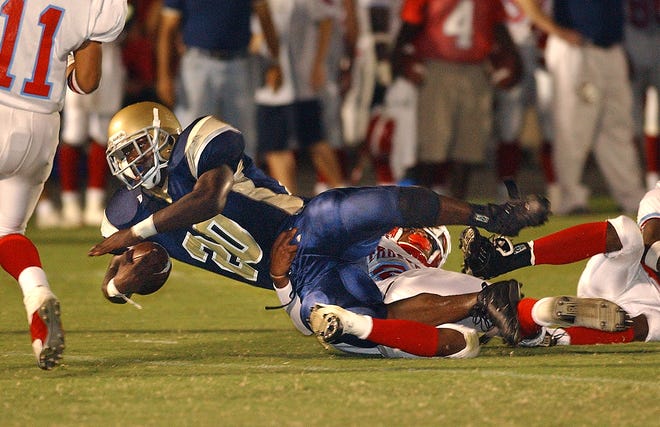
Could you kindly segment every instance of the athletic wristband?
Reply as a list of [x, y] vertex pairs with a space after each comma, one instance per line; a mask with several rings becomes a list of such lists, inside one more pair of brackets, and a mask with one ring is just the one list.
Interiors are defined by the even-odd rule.
[[492, 220], [491, 215], [491, 211], [490, 206], [480, 205], [474, 204], [470, 204], [472, 212], [468, 220], [468, 224], [466, 225], [479, 227], [488, 229], [487, 228], [490, 224]]
[[110, 297], [114, 297], [120, 294], [121, 294], [116, 287], [114, 280], [114, 278], [111, 278], [106, 287], [106, 292], [109, 298]]
[[154, 221], [153, 214], [148, 217], [140, 222], [131, 227], [131, 230], [134, 235], [141, 238], [141, 239], [145, 239], [152, 236], [157, 234], [158, 232], [155, 226]]
[[76, 78], [76, 72], [75, 68], [68, 74], [67, 79], [67, 85], [69, 89], [78, 94], [85, 94], [87, 93], [80, 88]]
[[644, 258], [644, 264], [653, 270], [658, 272], [658, 266], [657, 264], [660, 257], [660, 241], [656, 241], [647, 249]]

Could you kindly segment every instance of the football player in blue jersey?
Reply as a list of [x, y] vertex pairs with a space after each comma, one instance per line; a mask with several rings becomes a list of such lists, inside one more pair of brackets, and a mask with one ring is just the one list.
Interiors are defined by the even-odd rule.
[[[540, 225], [546, 221], [549, 211], [547, 200], [537, 195], [500, 204], [479, 205], [439, 195], [425, 188], [388, 186], [333, 189], [309, 199], [293, 195], [258, 168], [244, 152], [244, 142], [239, 130], [213, 116], [199, 117], [183, 130], [173, 113], [162, 105], [150, 101], [126, 106], [110, 122], [107, 155], [111, 170], [127, 187], [118, 190], [108, 202], [101, 230], [105, 239], [88, 251], [91, 257], [110, 253], [117, 254], [145, 239], [160, 243], [175, 259], [251, 285], [269, 289], [273, 287], [270, 271], [271, 249], [280, 232], [296, 229], [292, 236], [298, 246], [287, 276], [301, 302], [300, 317], [306, 322], [317, 303], [338, 305], [375, 318], [386, 318], [387, 311], [380, 292], [363, 266], [364, 260], [376, 247], [381, 236], [396, 226], [409, 227], [460, 224], [478, 226], [495, 233], [515, 236], [523, 227]], [[131, 293], [119, 279], [120, 256], [111, 262], [104, 280], [104, 289], [108, 297]], [[433, 351], [443, 352], [439, 344]]]

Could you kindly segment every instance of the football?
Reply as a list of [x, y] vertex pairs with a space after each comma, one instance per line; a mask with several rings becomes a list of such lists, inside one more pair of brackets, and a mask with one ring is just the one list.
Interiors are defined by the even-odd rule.
[[141, 258], [146, 269], [145, 274], [141, 276], [141, 282], [135, 289], [134, 293], [142, 295], [147, 295], [156, 292], [164, 285], [168, 278], [172, 268], [172, 264], [169, 255], [164, 247], [157, 243], [148, 241], [144, 241], [134, 245], [127, 256], [131, 256], [133, 265], [135, 265]]

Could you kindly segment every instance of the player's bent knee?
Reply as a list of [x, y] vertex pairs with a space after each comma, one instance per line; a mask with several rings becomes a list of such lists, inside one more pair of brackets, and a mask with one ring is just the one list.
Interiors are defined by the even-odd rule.
[[448, 358], [453, 358], [462, 359], [473, 358], [479, 355], [480, 349], [479, 338], [478, 333], [474, 329], [458, 324], [448, 324], [437, 325], [437, 329], [450, 329], [461, 333], [465, 341], [465, 346], [460, 350], [450, 354], [442, 356]]

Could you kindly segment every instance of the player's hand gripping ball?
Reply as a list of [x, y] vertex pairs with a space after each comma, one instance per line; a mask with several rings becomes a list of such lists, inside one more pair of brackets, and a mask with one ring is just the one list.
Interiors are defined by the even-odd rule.
[[[135, 293], [141, 295], [147, 295], [155, 292], [161, 288], [166, 282], [172, 269], [172, 264], [169, 255], [164, 247], [155, 242], [145, 241], [135, 245], [121, 255], [117, 272], [114, 277], [115, 285], [118, 291], [128, 297]], [[107, 291], [104, 286], [104, 295], [113, 302], [123, 303], [125, 300], [115, 297], [109, 297]]]

